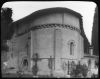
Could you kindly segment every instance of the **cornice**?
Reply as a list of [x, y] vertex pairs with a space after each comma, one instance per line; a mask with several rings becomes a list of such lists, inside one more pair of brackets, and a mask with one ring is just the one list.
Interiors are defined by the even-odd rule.
[[81, 32], [80, 29], [79, 29], [76, 27], [71, 25], [61, 24], [41, 24], [43, 25], [38, 25], [34, 26], [29, 29], [27, 29], [23, 32], [19, 34], [17, 34], [17, 37], [27, 33], [31, 31], [32, 29], [34, 31], [35, 30], [47, 28], [59, 27], [60, 28], [69, 29], [75, 31], [77, 31], [79, 34]]

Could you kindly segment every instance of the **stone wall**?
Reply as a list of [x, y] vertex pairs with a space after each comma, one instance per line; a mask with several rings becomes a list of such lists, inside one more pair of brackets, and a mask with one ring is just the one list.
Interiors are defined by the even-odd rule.
[[[63, 73], [62, 67], [61, 67], [63, 62], [66, 61], [66, 62], [68, 66], [68, 62], [74, 61], [76, 62], [82, 58], [83, 56], [83, 38], [80, 34], [80, 28], [79, 19], [76, 17], [70, 14], [66, 13], [56, 13], [58, 14], [45, 15], [41, 17], [36, 19], [36, 20], [31, 23], [25, 25], [23, 24], [18, 25], [22, 28], [19, 28], [16, 33], [18, 33], [16, 39], [16, 49], [14, 50], [16, 55], [18, 58], [18, 67], [22, 70], [24, 71], [25, 70], [23, 66], [23, 59], [25, 56], [28, 60], [29, 65], [28, 66], [28, 70], [32, 71], [32, 66], [33, 68], [34, 62], [32, 60], [34, 54], [37, 53], [38, 53], [39, 57], [38, 66], [39, 70], [38, 74], [41, 75], [41, 74], [50, 75], [51, 71], [49, 67], [48, 66], [49, 62], [49, 58], [52, 57], [53, 59], [52, 63], [53, 71], [54, 75], [56, 73]], [[70, 55], [70, 43], [73, 42], [74, 44], [73, 55]], [[27, 42], [29, 44], [29, 48], [27, 51]], [[30, 39], [28, 41], [28, 37], [29, 35]], [[24, 34], [20, 34], [23, 33], [24, 31]], [[27, 31], [28, 30], [30, 31]], [[19, 34], [21, 35], [18, 35]], [[68, 71], [68, 68], [67, 69]]]

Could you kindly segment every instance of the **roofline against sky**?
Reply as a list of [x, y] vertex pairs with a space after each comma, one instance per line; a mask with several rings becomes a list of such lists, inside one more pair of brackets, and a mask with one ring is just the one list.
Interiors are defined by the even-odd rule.
[[[46, 14], [55, 13], [59, 12], [59, 14], [62, 10], [62, 12], [66, 12], [70, 13], [75, 16], [79, 18], [83, 17], [82, 16], [81, 14], [77, 12], [67, 8], [63, 7], [56, 7], [52, 8], [49, 8], [38, 10], [25, 17], [13, 22], [14, 23], [19, 22], [23, 22], [28, 19], [32, 17], [36, 18], [38, 16], [44, 16], [45, 13]], [[42, 13], [42, 14], [41, 15], [41, 13]], [[43, 14], [43, 13], [44, 13], [44, 14]]]

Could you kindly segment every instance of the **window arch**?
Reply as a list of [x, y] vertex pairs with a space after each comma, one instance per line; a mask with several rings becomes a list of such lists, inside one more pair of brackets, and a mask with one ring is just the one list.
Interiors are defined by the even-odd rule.
[[68, 42], [70, 55], [74, 55], [75, 46], [75, 42], [72, 40]]

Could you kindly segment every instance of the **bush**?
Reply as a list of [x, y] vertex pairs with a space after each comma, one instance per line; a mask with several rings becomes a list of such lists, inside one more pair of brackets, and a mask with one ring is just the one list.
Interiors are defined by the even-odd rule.
[[83, 65], [82, 65], [79, 63], [77, 64], [75, 69], [72, 69], [71, 73], [69, 74], [73, 77], [86, 77], [87, 76], [88, 68], [85, 64]]

